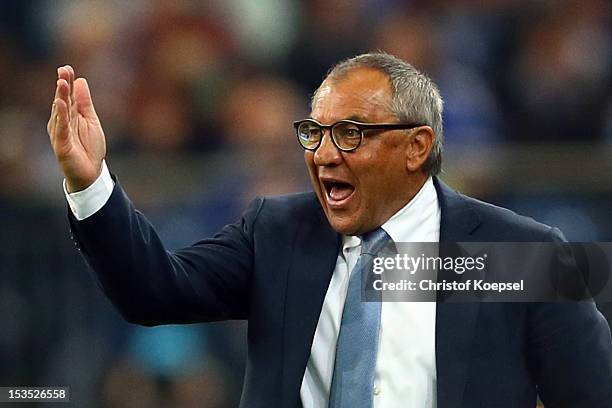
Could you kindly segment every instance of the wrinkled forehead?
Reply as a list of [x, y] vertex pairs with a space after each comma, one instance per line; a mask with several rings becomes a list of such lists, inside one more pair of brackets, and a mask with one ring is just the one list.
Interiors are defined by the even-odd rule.
[[317, 91], [313, 98], [311, 117], [323, 123], [332, 123], [338, 120], [347, 119], [361, 120], [366, 122], [379, 120], [393, 116], [391, 109], [392, 94], [391, 85], [386, 75], [380, 71], [369, 68], [355, 68], [337, 77], [333, 76], [326, 78]]

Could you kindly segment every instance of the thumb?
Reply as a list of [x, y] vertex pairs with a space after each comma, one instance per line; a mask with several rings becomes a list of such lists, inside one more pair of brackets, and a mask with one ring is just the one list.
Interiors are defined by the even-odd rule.
[[85, 78], [79, 78], [74, 81], [74, 96], [78, 111], [81, 114], [87, 119], [97, 119], [97, 115], [94, 108], [92, 99], [88, 84]]

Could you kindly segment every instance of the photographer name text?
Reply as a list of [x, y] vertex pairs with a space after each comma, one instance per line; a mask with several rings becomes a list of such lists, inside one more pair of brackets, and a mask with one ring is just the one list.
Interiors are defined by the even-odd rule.
[[373, 281], [373, 289], [377, 291], [472, 291], [497, 292], [501, 293], [511, 291], [524, 291], [524, 281], [522, 280], [515, 282], [487, 282], [481, 279], [466, 280], [462, 282], [444, 280], [440, 282], [430, 280], [410, 281], [405, 279], [395, 282], [386, 282], [381, 279]]

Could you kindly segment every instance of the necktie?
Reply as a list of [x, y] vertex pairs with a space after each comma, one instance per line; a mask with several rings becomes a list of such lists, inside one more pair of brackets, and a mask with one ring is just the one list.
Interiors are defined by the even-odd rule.
[[381, 227], [366, 234], [361, 237], [361, 253], [355, 266], [350, 276], [347, 295], [343, 311], [337, 344], [334, 371], [330, 393], [329, 408], [371, 408], [373, 404], [373, 387], [380, 326], [381, 308], [381, 301], [366, 302], [362, 295], [365, 282], [369, 281], [374, 257], [391, 239]]

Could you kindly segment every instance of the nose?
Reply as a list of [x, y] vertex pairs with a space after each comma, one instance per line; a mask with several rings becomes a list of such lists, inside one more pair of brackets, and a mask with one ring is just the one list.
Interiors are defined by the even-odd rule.
[[321, 143], [317, 149], [314, 154], [314, 164], [318, 166], [331, 166], [340, 164], [342, 160], [342, 156], [341, 152], [335, 145], [332, 140], [330, 130], [325, 130], [322, 138]]

